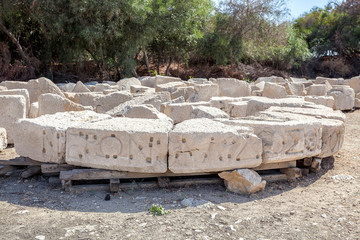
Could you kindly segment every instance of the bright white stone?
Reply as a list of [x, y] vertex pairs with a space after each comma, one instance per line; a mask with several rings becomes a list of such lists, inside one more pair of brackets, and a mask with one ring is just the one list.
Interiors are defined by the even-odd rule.
[[120, 90], [126, 90], [130, 91], [130, 87], [133, 86], [141, 86], [141, 82], [136, 78], [124, 78], [126, 79], [121, 79], [121, 80], [117, 82], [117, 86], [118, 85]]
[[265, 97], [272, 98], [285, 98], [287, 97], [287, 93], [285, 87], [279, 85], [275, 83], [267, 82], [266, 82], [264, 86], [263, 93], [261, 94]]
[[335, 100], [334, 109], [335, 110], [350, 110], [354, 107], [355, 101], [355, 94], [354, 89], [353, 89], [348, 86], [344, 85], [345, 86], [333, 86], [333, 90], [332, 88], [328, 93], [328, 95], [333, 96]]
[[217, 83], [219, 87], [219, 96], [235, 97], [239, 97], [250, 96], [251, 94], [251, 90], [250, 86], [247, 82], [233, 78], [217, 78]]
[[176, 124], [192, 118], [193, 106], [209, 106], [209, 103], [205, 102], [197, 102], [195, 103], [174, 103], [168, 104], [165, 106], [164, 113], [174, 121], [174, 124]]
[[7, 146], [7, 138], [6, 129], [4, 128], [0, 128], [0, 151], [4, 150]]
[[28, 116], [30, 109], [30, 100], [29, 93], [27, 89], [13, 89], [11, 90], [4, 90], [0, 91], [0, 95], [21, 95], [25, 97], [26, 101], [26, 115]]
[[325, 106], [331, 108], [333, 108], [335, 101], [333, 97], [331, 96], [307, 96], [303, 99], [306, 101], [311, 102], [316, 104]]
[[206, 106], [193, 106], [193, 110], [191, 114], [191, 118], [206, 118], [210, 119], [219, 118], [229, 118], [229, 115], [227, 114], [223, 111], [217, 108]]
[[89, 88], [86, 86], [80, 81], [78, 81], [73, 89], [73, 91], [71, 92], [78, 93], [91, 92]]
[[263, 181], [261, 177], [258, 173], [253, 170], [247, 169], [240, 169], [229, 172], [223, 172], [218, 174], [220, 177], [224, 179], [225, 186], [226, 186], [229, 191], [237, 193], [247, 194], [251, 194], [260, 191], [264, 189], [266, 185], [266, 181]]
[[40, 95], [38, 105], [39, 103], [39, 115], [52, 114], [59, 112], [79, 111], [90, 110], [89, 107], [85, 107], [79, 104], [77, 104], [71, 101], [70, 100], [55, 94], [47, 93], [49, 94], [44, 94]]

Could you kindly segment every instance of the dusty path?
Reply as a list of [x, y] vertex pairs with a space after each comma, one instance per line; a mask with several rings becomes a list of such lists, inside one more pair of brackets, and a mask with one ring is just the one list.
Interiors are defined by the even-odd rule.
[[[352, 113], [347, 113], [345, 142], [342, 149], [335, 157], [335, 167], [329, 171], [323, 170], [317, 174], [311, 174], [307, 177], [292, 183], [273, 183], [268, 185], [265, 191], [249, 197], [230, 193], [222, 186], [215, 185], [186, 188], [140, 190], [135, 189], [112, 196], [111, 201], [104, 201], [105, 192], [69, 193], [50, 187], [46, 180], [42, 178], [23, 181], [16, 175], [6, 179], [0, 177], [0, 239], [205, 239], [350, 239], [360, 239], [360, 174], [358, 170], [360, 163], [360, 110]], [[149, 214], [148, 210], [153, 203], [161, 204], [165, 209], [170, 210], [170, 214], [156, 217]], [[180, 201], [189, 198], [203, 200], [201, 205], [194, 207], [184, 207]], [[330, 177], [344, 174], [343, 178], [335, 179]]]

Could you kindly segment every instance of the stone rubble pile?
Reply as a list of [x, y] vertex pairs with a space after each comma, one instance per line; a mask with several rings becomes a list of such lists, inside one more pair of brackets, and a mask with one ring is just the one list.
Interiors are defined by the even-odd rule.
[[[239, 186], [230, 179], [242, 179], [247, 176], [254, 178], [253, 173], [238, 169], [254, 169], [271, 164], [290, 163], [296, 160], [312, 157], [325, 158], [339, 151], [343, 143], [345, 115], [340, 110], [350, 110], [360, 107], [360, 76], [350, 79], [334, 79], [318, 77], [312, 80], [294, 78], [286, 79], [279, 77], [262, 77], [253, 83], [229, 78], [207, 79], [193, 78], [186, 81], [173, 77], [157, 76], [149, 77], [123, 79], [117, 82], [56, 84], [45, 78], [41, 78], [24, 82], [5, 81], [0, 83], [0, 152], [9, 144], [14, 144], [17, 154], [45, 163], [65, 163], [78, 166], [143, 173], [193, 173], [234, 171], [220, 174], [226, 181], [226, 186]], [[249, 188], [244, 181], [241, 188], [252, 192], [258, 186], [265, 186], [261, 179]]]

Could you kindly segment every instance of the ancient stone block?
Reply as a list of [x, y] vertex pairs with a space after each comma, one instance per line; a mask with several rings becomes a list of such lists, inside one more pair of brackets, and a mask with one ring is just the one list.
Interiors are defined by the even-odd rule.
[[284, 85], [286, 89], [288, 95], [303, 96], [307, 95], [306, 94], [306, 92], [305, 87], [303, 83], [291, 82], [293, 83], [285, 83]]
[[187, 87], [178, 87], [175, 91], [171, 93], [171, 99], [175, 99], [180, 97], [184, 97], [185, 101], [190, 102], [192, 101], [197, 97], [195, 96], [196, 92], [194, 86], [189, 86]]
[[167, 171], [168, 133], [171, 130], [173, 125], [168, 121], [149, 119], [123, 118], [115, 118], [91, 124], [82, 124], [81, 126], [69, 128], [67, 132], [67, 139], [66, 162], [73, 165], [124, 171], [150, 173], [163, 173]]
[[250, 86], [247, 82], [243, 81], [233, 78], [217, 78], [217, 83], [219, 87], [219, 96], [235, 97], [239, 97], [250, 96], [251, 94], [251, 90]]
[[259, 166], [261, 163], [262, 144], [260, 139], [247, 131], [242, 131], [235, 127], [227, 126], [221, 123], [208, 119], [192, 119], [176, 125], [169, 135], [169, 170], [176, 173], [215, 172], [239, 168], [249, 168]]
[[146, 77], [142, 78], [139, 78], [139, 79], [141, 82], [142, 86], [151, 87], [149, 88], [154, 88], [155, 86], [155, 77]]
[[355, 94], [354, 89], [353, 89], [348, 86], [344, 85], [345, 86], [333, 86], [333, 90], [332, 88], [328, 93], [328, 95], [333, 96], [335, 100], [334, 106], [334, 110], [350, 110], [354, 107], [355, 101]]
[[360, 92], [360, 76], [356, 76], [358, 77], [354, 77], [350, 79], [349, 84], [352, 89], [354, 89], [355, 93], [356, 94]]
[[59, 96], [59, 95], [48, 93], [49, 94], [44, 94], [40, 95], [38, 105], [39, 103], [39, 115], [52, 114], [59, 112], [78, 111], [90, 110], [93, 108], [89, 107], [86, 107], [82, 105], [75, 103], [64, 97]]
[[315, 156], [321, 153], [321, 148], [322, 140], [321, 142], [322, 131], [321, 124], [317, 122], [309, 124], [305, 122], [297, 121], [274, 120], [261, 118], [259, 119], [247, 120], [243, 119], [239, 120], [224, 120], [220, 122], [234, 126], [244, 126], [253, 128], [255, 134], [262, 140], [263, 152], [262, 156], [263, 160], [263, 163], [268, 163], [283, 162], [300, 159], [307, 157]]
[[209, 106], [209, 103], [205, 102], [197, 102], [195, 103], [174, 103], [168, 104], [165, 106], [164, 113], [174, 121], [174, 124], [176, 124], [192, 118], [191, 115], [192, 117], [193, 106]]
[[223, 172], [218, 174], [220, 177], [224, 179], [224, 183], [227, 189], [232, 192], [246, 194], [251, 194], [260, 191], [264, 189], [266, 185], [266, 181], [263, 181], [261, 177], [258, 173], [253, 170], [247, 169], [239, 169], [229, 172]]
[[117, 82], [117, 84], [120, 90], [125, 90], [130, 91], [130, 86], [141, 86], [141, 82], [136, 78], [132, 77], [134, 78], [129, 78], [121, 79], [121, 80]]
[[100, 113], [104, 113], [124, 103], [133, 99], [133, 97], [129, 92], [125, 91], [118, 91], [104, 95], [99, 95], [95, 98], [94, 99], [94, 106], [96, 110], [96, 112]]
[[206, 106], [193, 106], [193, 111], [192, 109], [191, 117], [192, 119], [197, 118], [206, 118], [210, 119], [219, 118], [229, 118], [229, 115], [227, 114], [223, 111], [217, 108]]
[[279, 85], [274, 83], [268, 82], [266, 82], [264, 86], [263, 93], [262, 91], [262, 96], [270, 98], [285, 98], [287, 97], [287, 93], [285, 87]]
[[81, 112], [64, 112], [51, 115], [45, 115], [32, 119], [22, 119], [16, 124], [14, 138], [15, 148], [17, 153], [22, 156], [28, 157], [36, 161], [54, 163], [64, 163], [65, 159], [66, 131], [68, 127], [72, 127], [82, 125], [87, 122], [92, 122], [111, 118], [109, 115], [100, 114], [90, 111], [83, 111]]
[[275, 76], [270, 76], [272, 77], [259, 77], [255, 82], [255, 84], [262, 82], [280, 83], [286, 83], [286, 80], [284, 78]]
[[8, 142], [9, 144], [13, 144], [14, 142], [13, 137], [14, 139], [14, 126], [15, 124], [19, 119], [26, 118], [26, 100], [24, 96], [18, 95], [2, 95], [4, 96], [0, 96], [0, 127], [4, 128], [6, 129]]
[[32, 104], [31, 102], [30, 109], [29, 113], [28, 118], [34, 118], [39, 117], [39, 103], [37, 102], [33, 102]]
[[78, 93], [82, 93], [91, 92], [89, 88], [86, 86], [80, 81], [78, 81], [73, 89], [73, 91], [71, 92]]
[[333, 108], [335, 101], [333, 97], [331, 96], [307, 96], [303, 99], [306, 101], [311, 102], [316, 104], [325, 106], [331, 108]]
[[238, 102], [232, 102], [228, 104], [228, 108], [230, 113], [230, 116], [235, 118], [238, 117], [246, 117], [247, 115], [248, 102], [246, 101], [242, 101]]
[[11, 90], [2, 90], [0, 91], [0, 95], [21, 95], [25, 97], [26, 101], [26, 115], [28, 116], [30, 109], [30, 101], [29, 94], [27, 89], [13, 89]]
[[132, 106], [128, 106], [128, 107], [124, 113], [124, 117], [131, 118], [136, 118], [155, 119], [161, 119], [169, 121], [172, 123], [173, 123], [172, 119], [169, 118], [169, 117], [162, 113], [157, 110], [154, 106], [150, 105], [134, 105]]
[[4, 128], [0, 128], [0, 151], [4, 150], [7, 146], [7, 138], [6, 129]]
[[163, 76], [157, 75], [155, 78], [155, 83], [153, 87], [155, 87], [159, 85], [164, 84], [171, 82], [181, 82], [183, 81], [179, 78], [175, 77]]
[[327, 94], [327, 89], [326, 85], [322, 84], [314, 84], [310, 86], [307, 89], [307, 95], [314, 96], [326, 96]]
[[155, 93], [155, 88], [152, 88], [144, 86], [132, 85], [134, 86], [130, 86], [130, 91], [131, 93], [135, 93], [140, 94], [138, 93], [146, 94], [150, 94]]
[[156, 86], [155, 90], [158, 92], [166, 91], [171, 93], [176, 91], [178, 87], [185, 87], [187, 86], [186, 82], [183, 82], [177, 81], [175, 82], [169, 82], [164, 84], [160, 84]]

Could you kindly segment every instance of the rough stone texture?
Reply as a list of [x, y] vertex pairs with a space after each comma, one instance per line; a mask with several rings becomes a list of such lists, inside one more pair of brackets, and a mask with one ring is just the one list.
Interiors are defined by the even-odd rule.
[[185, 101], [190, 102], [194, 100], [195, 100], [196, 96], [195, 97], [196, 93], [195, 88], [194, 86], [189, 86], [187, 87], [178, 87], [175, 91], [171, 93], [171, 99], [175, 99], [180, 97], [184, 97]]
[[333, 96], [335, 100], [334, 106], [334, 110], [350, 110], [354, 107], [355, 101], [355, 94], [354, 89], [353, 89], [348, 86], [344, 85], [345, 86], [333, 86], [333, 90], [332, 88], [328, 93], [328, 95]]
[[86, 86], [80, 81], [78, 81], [73, 89], [73, 91], [71, 92], [78, 93], [82, 93], [91, 92], [89, 88]]
[[315, 81], [313, 82], [316, 84], [325, 84], [325, 82], [327, 82], [331, 85], [340, 85], [341, 81], [341, 79], [333, 78], [332, 78], [316, 77]]
[[218, 108], [224, 111], [229, 114], [230, 114], [229, 109], [229, 104], [235, 102], [243, 101], [243, 98], [239, 98], [225, 97], [214, 97], [209, 101], [210, 105], [210, 106]]
[[169, 170], [176, 173], [215, 172], [240, 168], [249, 168], [259, 166], [261, 163], [262, 144], [260, 139], [256, 136], [246, 131], [239, 128], [227, 126], [221, 123], [208, 119], [192, 119], [176, 125], [169, 135]]
[[100, 114], [90, 111], [83, 111], [81, 112], [65, 112], [42, 116], [32, 119], [22, 119], [16, 124], [15, 131], [15, 148], [17, 153], [22, 156], [28, 157], [34, 160], [42, 162], [59, 163], [65, 163], [66, 137], [66, 130], [70, 127], [80, 126], [88, 122], [98, 121], [110, 118], [109, 115]]
[[117, 90], [119, 89], [118, 86], [113, 86], [108, 84], [100, 83], [98, 84], [96, 84], [93, 90], [93, 92], [101, 92], [111, 89]]
[[307, 89], [307, 95], [314, 96], [326, 96], [327, 94], [327, 89], [326, 85], [322, 84], [314, 84], [310, 86]]
[[0, 95], [21, 95], [25, 97], [26, 101], [26, 115], [28, 116], [30, 109], [30, 100], [29, 93], [27, 89], [13, 89], [11, 90], [2, 90], [0, 91]]
[[228, 105], [230, 116], [235, 118], [238, 117], [246, 117], [247, 115], [248, 102], [244, 102], [246, 101], [242, 102], [233, 102], [228, 104]]
[[179, 78], [175, 77], [163, 76], [157, 75], [155, 78], [155, 82], [153, 87], [155, 87], [159, 85], [164, 84], [171, 82], [181, 82], [183, 81]]
[[333, 97], [331, 96], [307, 96], [303, 99], [306, 101], [311, 102], [316, 104], [325, 106], [331, 108], [333, 108], [335, 101]]
[[286, 89], [287, 94], [290, 95], [301, 96], [305, 96], [306, 94], [306, 92], [305, 87], [303, 83], [291, 82], [293, 83], [285, 83], [284, 86]]
[[96, 110], [96, 112], [100, 113], [104, 113], [118, 106], [123, 103], [124, 103], [133, 99], [133, 97], [129, 92], [125, 91], [119, 91], [105, 95], [101, 95], [97, 96], [94, 100], [94, 106]]
[[161, 119], [169, 121], [172, 123], [173, 121], [168, 117], [164, 114], [158, 111], [154, 106], [150, 105], [134, 105], [132, 106], [128, 106], [128, 107], [124, 113], [124, 117], [131, 118], [136, 118], [155, 119]]
[[6, 129], [4, 128], [0, 128], [0, 151], [4, 150], [7, 146], [7, 138]]
[[76, 103], [80, 104], [84, 106], [90, 106], [95, 107], [96, 105], [96, 99], [99, 97], [104, 96], [103, 94], [99, 93], [88, 92], [76, 93], [69, 93], [67, 92], [63, 94], [65, 94], [66, 98]]
[[284, 78], [275, 76], [270, 76], [272, 77], [259, 77], [255, 82], [255, 84], [262, 82], [280, 83], [286, 83], [286, 80]]
[[194, 106], [209, 106], [209, 103], [205, 102], [199, 102], [195, 103], [175, 103], [167, 104], [164, 110], [164, 113], [174, 121], [174, 124], [176, 124], [192, 118], [193, 105]]
[[323, 158], [331, 156], [339, 151], [343, 143], [345, 132], [345, 126], [343, 121], [339, 120], [329, 119], [318, 117], [314, 117], [301, 114], [297, 113], [285, 112], [274, 112], [270, 109], [262, 113], [260, 113], [272, 118], [286, 120], [305, 121], [311, 124], [315, 122], [321, 124], [322, 130], [321, 140], [322, 142], [321, 149], [321, 153], [317, 157]]
[[360, 107], [360, 99], [358, 98], [355, 99], [354, 108], [355, 108], [359, 109]]
[[145, 77], [141, 79], [139, 77], [139, 79], [141, 82], [142, 86], [151, 87], [149, 88], [154, 88], [155, 86], [155, 77]]
[[209, 83], [207, 84], [198, 84], [194, 86], [195, 92], [195, 93], [191, 98], [190, 96], [190, 101], [193, 102], [204, 101], [208, 101], [213, 97], [218, 96], [218, 94], [219, 88], [217, 84]]
[[189, 86], [185, 83], [187, 82], [182, 82], [179, 81], [175, 82], [169, 82], [164, 84], [160, 84], [156, 86], [155, 90], [158, 92], [166, 91], [171, 93], [175, 91], [179, 87], [184, 87]]
[[124, 78], [126, 79], [121, 79], [121, 80], [117, 82], [117, 86], [118, 85], [120, 90], [126, 90], [130, 91], [130, 86], [141, 86], [141, 82], [136, 78]]
[[155, 93], [155, 88], [152, 88], [144, 86], [132, 85], [134, 86], [130, 86], [130, 92], [133, 93], [137, 93], [137, 94], [141, 93], [146, 94], [150, 94]]
[[224, 183], [227, 189], [232, 192], [246, 194], [251, 194], [260, 191], [264, 189], [266, 185], [266, 181], [262, 181], [261, 177], [258, 173], [253, 170], [247, 169], [239, 169], [229, 172], [223, 172], [218, 174], [220, 177], [224, 179]]
[[27, 82], [5, 81], [5, 86], [9, 89], [27, 89], [29, 93], [30, 103], [37, 102], [40, 95], [46, 93], [51, 93], [59, 95], [64, 97], [64, 95], [60, 89], [50, 80], [46, 78], [42, 77], [37, 79], [30, 80]]
[[49, 94], [42, 94], [39, 98], [39, 103], [38, 101], [39, 109], [39, 115], [52, 114], [59, 112], [79, 111], [90, 110], [89, 107], [85, 107], [82, 105], [75, 103], [70, 100], [55, 94], [47, 93]]
[[358, 77], [354, 77], [350, 79], [349, 84], [352, 89], [354, 89], [355, 94], [359, 93], [360, 91], [360, 76], [356, 76]]
[[192, 119], [197, 118], [206, 118], [210, 119], [219, 118], [229, 118], [229, 115], [223, 111], [217, 108], [206, 106], [193, 106], [193, 110], [191, 114], [191, 117]]
[[109, 114], [113, 116], [123, 116], [124, 113], [128, 107], [129, 106], [147, 104], [153, 105], [159, 112], [162, 103], [170, 101], [170, 93], [168, 92], [159, 92], [161, 93], [157, 93], [149, 95], [147, 94], [138, 96], [129, 101], [127, 101], [108, 111], [107, 114]]
[[0, 86], [0, 90], [2, 91], [5, 90], [9, 90], [4, 86]]
[[0, 96], [0, 126], [1, 128], [5, 128], [7, 133], [7, 140], [9, 144], [13, 144], [14, 142], [13, 137], [14, 139], [14, 126], [15, 124], [19, 119], [26, 118], [26, 100], [24, 96], [18, 95], [2, 95], [4, 96]]
[[172, 128], [173, 125], [168, 121], [149, 119], [123, 118], [115, 118], [95, 123], [85, 123], [78, 127], [69, 128], [67, 132], [67, 139], [66, 162], [73, 165], [133, 172], [162, 173], [167, 172], [168, 133]]
[[266, 82], [264, 86], [263, 93], [261, 94], [265, 97], [272, 98], [285, 98], [287, 97], [287, 93], [285, 87], [279, 85], [274, 83], [268, 82]]
[[208, 79], [204, 78], [191, 78], [187, 81], [190, 83], [197, 84], [207, 84], [211, 83]]
[[251, 94], [251, 90], [250, 86], [247, 82], [243, 81], [233, 78], [217, 78], [217, 83], [219, 87], [219, 96], [238, 97], [250, 96]]
[[31, 118], [35, 118], [40, 116], [39, 113], [39, 102], [34, 102], [32, 103], [31, 103], [30, 107], [29, 116], [27, 117]]

